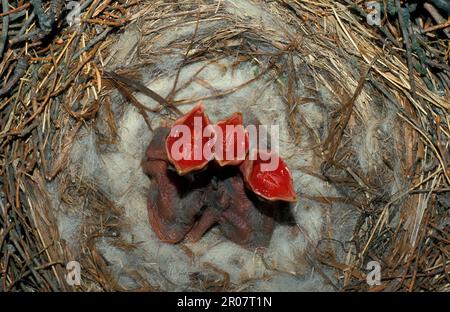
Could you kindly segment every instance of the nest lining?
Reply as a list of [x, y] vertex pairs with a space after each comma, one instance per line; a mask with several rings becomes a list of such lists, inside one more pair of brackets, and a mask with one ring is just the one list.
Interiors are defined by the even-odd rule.
[[[318, 174], [320, 170], [320, 156], [312, 147], [329, 136], [326, 122], [331, 112], [337, 110], [340, 102], [333, 96], [336, 86], [322, 87], [320, 81], [330, 81], [330, 73], [317, 66], [310, 72], [311, 63], [302, 59], [303, 55], [291, 51], [289, 38], [283, 35], [286, 31], [293, 33], [291, 26], [280, 24], [272, 14], [250, 3], [244, 1], [227, 4], [215, 14], [221, 16], [220, 22], [204, 15], [198, 23], [192, 18], [174, 29], [161, 30], [157, 32], [145, 31], [147, 23], [140, 25], [141, 31], [130, 29], [119, 42], [129, 43], [128, 38], [134, 38], [137, 47], [124, 57], [125, 64], [118, 58], [112, 59], [111, 68], [117, 71], [127, 70], [141, 77], [150, 89], [168, 99], [175, 80], [180, 89], [172, 99], [185, 112], [198, 100], [204, 100], [209, 115], [216, 120], [224, 118], [232, 111], [240, 111], [247, 115], [255, 115], [264, 125], [278, 124], [281, 129], [281, 152], [293, 170], [296, 188], [302, 199], [290, 212], [292, 219], [278, 225], [268, 250], [249, 252], [223, 239], [217, 229], [210, 232], [200, 243], [169, 246], [158, 241], [148, 226], [146, 218], [145, 200], [148, 193], [146, 178], [142, 173], [139, 165], [145, 148], [151, 137], [148, 127], [155, 128], [172, 117], [161, 114], [151, 114], [147, 123], [139, 114], [139, 110], [132, 107], [125, 109], [117, 124], [119, 141], [115, 152], [97, 153], [94, 146], [75, 143], [72, 154], [77, 174], [94, 181], [98, 187], [106, 192], [111, 200], [123, 208], [131, 229], [122, 233], [128, 240], [131, 235], [140, 242], [140, 247], [126, 257], [120, 256], [121, 252], [103, 245], [111, 270], [120, 280], [122, 263], [124, 267], [133, 267], [158, 289], [206, 289], [192, 284], [192, 278], [202, 271], [206, 263], [227, 276], [223, 289], [270, 290], [293, 290], [334, 289], [319, 273], [311, 274], [316, 264], [315, 248], [320, 240], [327, 237], [324, 233], [328, 221], [333, 227], [335, 220], [325, 220], [325, 214], [335, 209], [333, 199], [341, 201], [340, 208], [350, 215], [336, 227], [341, 227], [340, 234], [349, 240], [352, 232], [342, 233], [343, 228], [352, 229], [357, 219], [358, 210], [351, 211], [346, 198], [341, 198], [338, 190], [324, 181], [301, 172], [297, 167], [306, 167]], [[368, 124], [357, 129], [366, 135], [362, 140], [354, 140], [355, 148], [366, 151], [354, 156], [366, 174], [382, 163], [376, 156], [381, 150], [373, 131], [383, 125], [391, 131], [389, 124], [367, 106], [372, 96], [364, 89], [354, 111]], [[150, 97], [137, 93], [137, 101], [154, 109], [158, 104]], [[348, 84], [340, 83], [342, 88], [355, 88], [358, 82], [349, 73]], [[253, 60], [246, 55], [252, 51], [240, 50], [247, 44], [259, 54]], [[137, 70], [133, 63], [143, 64], [149, 57], [153, 64], [144, 69]], [[197, 56], [203, 48], [218, 46], [218, 50]], [[146, 265], [138, 265], [139, 261], [154, 264], [159, 275]], [[231, 44], [224, 47], [222, 41], [225, 34], [230, 38]], [[117, 98], [112, 98], [112, 107], [124, 104]], [[297, 120], [300, 114], [310, 129]], [[303, 103], [297, 103], [297, 97], [308, 97]], [[258, 23], [257, 31], [253, 32], [247, 30]], [[279, 68], [264, 68], [274, 62]], [[123, 51], [121, 43], [112, 50]], [[167, 53], [155, 59], [161, 49]], [[237, 59], [245, 57], [250, 58], [236, 64]], [[180, 43], [188, 43], [188, 53]], [[293, 275], [297, 283], [284, 281], [293, 279], [288, 275]], [[97, 139], [95, 135], [87, 141], [92, 143]], [[365, 140], [367, 136], [373, 140], [372, 145]], [[210, 269], [205, 274], [218, 274]], [[216, 60], [219, 51], [225, 54]], [[369, 147], [361, 148], [361, 141]], [[179, 253], [183, 248], [191, 251]], [[301, 46], [301, 38], [295, 43]], [[189, 63], [184, 60], [188, 55]], [[137, 287], [132, 284], [126, 287]]]
[[[105, 79], [101, 89], [81, 93], [75, 84], [65, 91], [64, 111], [59, 112], [56, 104], [62, 100], [55, 98], [41, 121], [44, 129], [59, 116], [60, 133], [52, 141], [57, 148], [50, 152], [53, 166], [43, 163], [46, 181], [35, 171], [32, 181], [23, 183], [22, 189], [30, 198], [29, 209], [42, 244], [53, 247], [47, 252], [53, 276], [46, 271], [44, 278], [52, 289], [65, 288], [63, 264], [66, 259], [80, 259], [85, 272], [84, 290], [165, 289], [277, 290], [364, 289], [364, 264], [373, 259], [383, 262], [388, 277], [380, 289], [396, 289], [414, 284], [409, 271], [414, 260], [424, 266], [439, 267], [439, 254], [430, 262], [422, 260], [418, 247], [425, 242], [425, 230], [437, 215], [436, 209], [429, 209], [430, 200], [437, 200], [441, 220], [445, 220], [445, 200], [430, 195], [432, 190], [447, 183], [445, 144], [443, 150], [422, 130], [430, 126], [425, 116], [448, 112], [449, 104], [444, 98], [428, 90], [423, 82], [417, 79], [415, 87], [419, 100], [414, 99], [408, 79], [408, 68], [395, 53], [388, 54], [372, 43], [376, 36], [340, 4], [320, 1], [320, 5], [305, 3], [230, 1], [203, 3], [192, 1], [180, 5], [161, 2], [142, 3], [132, 12], [124, 34], [117, 35], [81, 59], [95, 72], [98, 65], [124, 76], [142, 80], [146, 85], [185, 111], [198, 99], [206, 99], [208, 113], [221, 118], [236, 110], [248, 111], [258, 116], [265, 124], [279, 123], [282, 131], [281, 151], [295, 170], [294, 175], [301, 202], [292, 208], [294, 219], [278, 226], [270, 250], [249, 253], [226, 241], [214, 229], [197, 245], [171, 246], [157, 242], [147, 223], [143, 199], [149, 182], [138, 167], [144, 150], [151, 137], [151, 128], [176, 117], [153, 99], [135, 93], [136, 103], [114, 91]], [[417, 165], [416, 145], [419, 150], [422, 173], [411, 180], [411, 168]], [[435, 130], [439, 140], [450, 133], [441, 125]], [[187, 85], [175, 94], [170, 94], [175, 79], [178, 86]], [[41, 277], [31, 270], [38, 285]], [[90, 63], [95, 54], [101, 63]], [[45, 135], [38, 126], [36, 136]], [[444, 222], [436, 227], [445, 232]], [[201, 69], [195, 80], [191, 78]], [[444, 275], [436, 273], [440, 281]]]

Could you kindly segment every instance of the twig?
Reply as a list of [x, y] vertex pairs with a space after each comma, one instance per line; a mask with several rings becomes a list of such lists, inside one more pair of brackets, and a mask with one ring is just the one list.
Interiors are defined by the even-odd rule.
[[330, 128], [329, 135], [326, 139], [323, 144], [325, 149], [327, 153], [326, 157], [327, 161], [332, 161], [335, 156], [344, 133], [345, 128], [346, 128], [352, 114], [353, 109], [355, 101], [359, 96], [363, 88], [365, 81], [370, 70], [377, 60], [379, 56], [375, 56], [370, 63], [365, 71], [361, 75], [356, 89], [352, 97], [343, 105], [342, 110], [339, 114], [341, 118], [333, 125], [333, 123]]
[[[375, 25], [386, 37], [389, 41], [393, 43], [396, 47], [401, 47], [401, 46], [385, 26], [377, 25]], [[344, 2], [345, 2], [355, 10], [363, 17], [367, 19], [367, 14], [361, 7], [354, 3], [350, 0], [344, 0]]]
[[92, 19], [82, 19], [81, 21], [92, 24], [106, 25], [111, 26], [118, 27], [122, 26], [127, 22], [125, 19], [121, 19], [117, 21], [115, 20], [106, 20], [94, 18], [90, 18]]
[[34, 19], [36, 15], [34, 11], [33, 11], [23, 25], [18, 34], [18, 36], [19, 36], [23, 35], [28, 28], [30, 26]]
[[13, 76], [10, 78], [3, 88], [0, 89], [0, 98], [10, 92], [13, 87], [17, 85], [16, 84], [25, 74], [28, 67], [28, 57], [22, 57], [22, 58], [18, 60], [14, 70]]
[[130, 79], [119, 75], [113, 72], [103, 71], [107, 79], [111, 79], [120, 81], [129, 87], [146, 95], [150, 97], [164, 107], [173, 113], [177, 116], [181, 116], [182, 114], [178, 108], [171, 104], [165, 99], [161, 96], [155, 92], [139, 82]]
[[409, 36], [407, 24], [410, 22], [409, 18], [404, 18], [409, 16], [407, 9], [404, 9], [401, 7], [400, 0], [395, 0], [399, 21], [400, 27], [402, 31], [403, 39], [405, 44], [406, 50], [406, 54], [408, 66], [408, 71], [411, 91], [412, 95], [415, 100], [417, 99], [416, 88], [414, 76], [414, 69], [412, 59], [411, 44]]
[[[7, 42], [8, 33], [9, 19], [9, 15], [5, 15], [4, 17], [3, 15], [3, 21], [2, 34], [0, 40], [0, 59], [2, 59], [5, 46]], [[7, 12], [9, 5], [7, 0], [2, 0], [2, 8], [3, 12]]]
[[105, 39], [108, 34], [112, 29], [113, 28], [108, 27], [101, 33], [95, 37], [83, 48], [72, 56], [72, 61], [76, 60], [77, 58], [85, 52], [92, 48], [94, 46], [99, 42], [104, 39]]
[[[430, 14], [433, 18], [438, 24], [442, 24], [446, 22], [446, 21], [440, 14], [433, 5], [432, 5], [428, 3], [424, 3], [424, 7]], [[443, 29], [443, 30], [448, 39], [449, 37], [450, 39], [450, 29], [446, 28]]]
[[441, 29], [446, 28], [450, 26], [450, 21], [446, 21], [446, 22], [437, 25], [431, 26], [429, 27], [424, 29], [424, 32], [430, 32]]
[[0, 17], [1, 17], [8, 15], [12, 15], [10, 14], [15, 13], [26, 9], [30, 7], [30, 3], [26, 3], [13, 9], [2, 13], [0, 13]]

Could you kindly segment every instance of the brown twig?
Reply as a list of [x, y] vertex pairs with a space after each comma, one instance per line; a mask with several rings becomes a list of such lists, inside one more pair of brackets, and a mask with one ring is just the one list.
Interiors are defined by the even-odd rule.
[[[428, 3], [424, 3], [424, 7], [430, 14], [436, 22], [436, 23], [441, 24], [442, 24], [449, 22], [445, 20], [438, 11], [432, 4]], [[450, 39], [450, 29], [446, 28], [443, 28], [443, 30], [448, 39], [449, 37]]]
[[8, 11], [1, 13], [0, 12], [0, 17], [1, 17], [8, 15], [12, 15], [10, 14], [15, 13], [29, 8], [30, 7], [30, 3], [26, 3], [22, 5]]
[[411, 91], [413, 98], [417, 100], [416, 91], [415, 81], [414, 74], [414, 69], [412, 60], [412, 56], [411, 43], [407, 25], [410, 21], [404, 19], [404, 10], [408, 10], [401, 7], [400, 0], [395, 0], [399, 22], [403, 37], [403, 39], [406, 49], [406, 53], [408, 68], [409, 79]]

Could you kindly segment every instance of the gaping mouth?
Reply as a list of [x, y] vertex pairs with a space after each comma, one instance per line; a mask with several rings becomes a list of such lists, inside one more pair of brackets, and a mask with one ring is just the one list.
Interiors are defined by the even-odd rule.
[[[249, 136], [243, 126], [242, 116], [239, 112], [212, 126], [201, 102], [189, 112], [175, 122], [172, 128], [159, 128], [155, 130], [153, 138], [149, 145], [143, 165], [145, 173], [153, 179], [152, 190], [148, 200], [149, 221], [156, 235], [164, 242], [177, 243], [185, 238], [192, 242], [198, 241], [213, 225], [218, 224], [226, 237], [241, 245], [255, 247], [268, 246], [273, 230], [273, 212], [280, 202], [291, 202], [296, 200], [291, 174], [286, 164], [275, 151], [266, 151], [256, 144], [249, 150]], [[205, 128], [210, 126], [209, 139], [204, 137], [200, 139], [194, 137], [199, 131], [194, 118], [199, 118]], [[193, 155], [199, 151], [209, 151], [209, 154]], [[179, 131], [180, 126], [184, 126], [184, 130]], [[274, 161], [272, 168], [268, 164]]]

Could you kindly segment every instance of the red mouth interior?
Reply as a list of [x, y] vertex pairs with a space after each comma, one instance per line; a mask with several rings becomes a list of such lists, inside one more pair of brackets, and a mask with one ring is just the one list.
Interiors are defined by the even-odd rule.
[[[175, 122], [166, 140], [166, 149], [169, 161], [174, 165], [179, 175], [204, 168], [214, 156], [220, 166], [231, 165], [238, 165], [242, 162], [241, 169], [245, 181], [252, 191], [263, 198], [272, 201], [281, 200], [291, 202], [296, 201], [296, 196], [290, 171], [281, 157], [273, 151], [269, 152], [260, 150], [252, 152], [257, 155], [256, 159], [245, 159], [249, 148], [249, 139], [248, 134], [243, 125], [243, 119], [241, 113], [235, 113], [227, 119], [218, 122], [214, 128], [210, 124], [202, 103], [199, 103], [189, 112]], [[178, 125], [183, 125], [187, 127], [188, 133], [176, 127]], [[222, 134], [222, 139], [216, 135], [219, 130]], [[220, 138], [221, 142], [215, 146], [216, 140]], [[209, 133], [203, 133], [208, 126]], [[183, 144], [173, 145], [181, 140]], [[276, 167], [268, 168], [269, 164]], [[191, 137], [184, 138], [185, 134]]]
[[[256, 160], [249, 160], [246, 166], [252, 166], [245, 170], [244, 174], [247, 182], [253, 191], [262, 197], [269, 200], [278, 200], [289, 201], [291, 202], [296, 200], [296, 196], [292, 180], [291, 174], [286, 164], [283, 159], [273, 152], [267, 153], [260, 151]], [[275, 170], [263, 171], [263, 165], [270, 163], [273, 156], [279, 160]], [[270, 155], [271, 159], [265, 160], [261, 159], [261, 154], [264, 154], [265, 158]]]
[[[218, 223], [226, 237], [239, 244], [253, 248], [268, 245], [273, 231], [273, 210], [280, 207], [279, 201], [291, 202], [296, 201], [291, 175], [284, 161], [274, 152], [267, 152], [261, 149], [255, 149], [249, 154], [249, 136], [243, 125], [243, 119], [241, 113], [236, 113], [212, 127], [204, 110], [204, 106], [200, 102], [192, 110], [176, 121], [171, 129], [163, 127], [157, 128], [146, 152], [147, 157], [144, 163], [144, 171], [153, 178], [156, 187], [152, 189], [148, 202], [149, 221], [157, 236], [163, 241], [174, 244], [185, 238], [193, 242], [198, 241], [208, 229]], [[175, 166], [178, 174], [170, 170], [165, 157], [153, 157], [166, 152], [169, 162]], [[203, 171], [188, 178], [181, 176], [191, 171], [205, 168]], [[215, 165], [206, 167], [210, 160], [215, 157], [220, 166]], [[247, 192], [245, 188], [252, 190], [257, 196]], [[204, 154], [206, 148], [210, 155]], [[235, 166], [222, 167], [230, 164]], [[181, 124], [185, 127], [175, 127]], [[227, 151], [234, 151], [228, 155]]]
[[[174, 123], [174, 126], [179, 125], [184, 125], [189, 128], [191, 137], [188, 139], [191, 145], [184, 146], [184, 144], [177, 150], [173, 151], [172, 148], [175, 142], [183, 138], [184, 132], [171, 131], [166, 140], [166, 147], [169, 160], [176, 168], [179, 174], [182, 175], [194, 170], [202, 169], [207, 164], [209, 160], [203, 152], [204, 147], [207, 146], [213, 149], [214, 142], [211, 138], [213, 134], [209, 137], [204, 137], [203, 134], [204, 129], [210, 124], [209, 120], [204, 111], [204, 108], [202, 104], [198, 104], [189, 112]], [[201, 118], [201, 126], [199, 129], [195, 129], [195, 118]], [[173, 153], [181, 154], [181, 159], [175, 160]], [[197, 148], [198, 150], [198, 154], [194, 155]]]
[[229, 164], [237, 165], [243, 161], [248, 151], [249, 145], [248, 133], [246, 131], [243, 125], [243, 121], [242, 114], [238, 113], [235, 113], [227, 119], [217, 123], [218, 130], [220, 129], [223, 135], [222, 138], [222, 144], [217, 145], [215, 153], [216, 159], [221, 166]]

